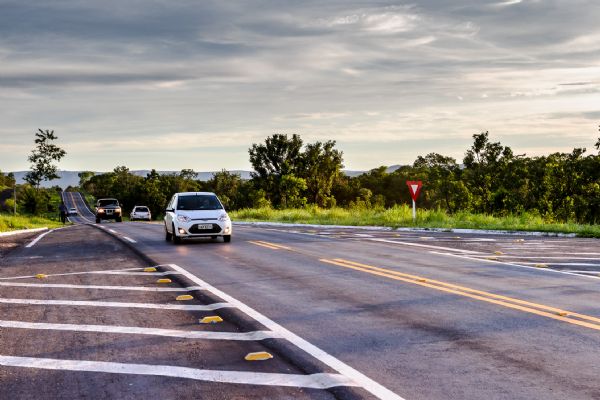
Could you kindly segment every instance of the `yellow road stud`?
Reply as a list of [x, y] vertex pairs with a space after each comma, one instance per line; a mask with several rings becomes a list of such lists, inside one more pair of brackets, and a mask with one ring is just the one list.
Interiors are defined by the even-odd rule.
[[199, 323], [204, 324], [213, 324], [221, 322], [223, 322], [223, 319], [219, 316], [208, 316], [199, 320]]
[[487, 257], [486, 258], [486, 259], [491, 260], [497, 260], [498, 258], [494, 256], [489, 256]]
[[503, 255], [504, 253], [500, 251], [495, 251], [494, 254], [497, 255]]
[[191, 295], [180, 295], [176, 297], [177, 302], [178, 301], [183, 301], [192, 300], [195, 298]]
[[547, 268], [549, 267], [545, 264], [539, 263], [540, 264], [535, 264], [535, 267], [538, 268]]
[[146, 272], [155, 272], [158, 270], [154, 267], [147, 267], [146, 269], [145, 267], [143, 271]]
[[253, 352], [255, 353], [250, 353], [245, 356], [245, 360], [250, 361], [259, 361], [271, 359], [274, 357], [269, 353], [267, 352]]
[[156, 281], [156, 283], [170, 283], [172, 282], [171, 279], [165, 278], [161, 278]]
[[416, 280], [419, 282], [427, 282], [427, 279], [422, 278], [420, 279]]
[[557, 312], [557, 315], [564, 317], [568, 316], [569, 314], [568, 312], [560, 311], [561, 312]]
[[34, 276], [38, 279], [44, 279], [48, 277], [46, 276], [48, 275], [44, 274], [39, 273], [41, 274], [37, 274]]

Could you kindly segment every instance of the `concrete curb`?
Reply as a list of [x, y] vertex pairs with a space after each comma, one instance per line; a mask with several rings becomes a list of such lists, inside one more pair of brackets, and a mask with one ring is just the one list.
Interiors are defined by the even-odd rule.
[[338, 225], [301, 224], [295, 223], [265, 222], [253, 222], [235, 221], [233, 225], [260, 226], [287, 227], [320, 228], [346, 229], [375, 231], [413, 232], [420, 233], [435, 232], [469, 234], [496, 235], [521, 236], [554, 237], [574, 238], [578, 235], [574, 233], [539, 232], [535, 231], [520, 231], [469, 229], [457, 228], [414, 228], [402, 227], [396, 228], [377, 226], [360, 226]]
[[48, 230], [47, 226], [42, 228], [28, 229], [16, 230], [14, 231], [0, 232], [0, 237], [5, 237], [18, 235], [32, 233], [40, 232]]

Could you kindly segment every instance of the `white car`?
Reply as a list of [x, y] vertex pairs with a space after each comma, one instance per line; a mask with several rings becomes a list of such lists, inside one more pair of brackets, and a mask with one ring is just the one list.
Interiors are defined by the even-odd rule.
[[68, 215], [78, 215], [78, 213], [77, 208], [74, 207], [70, 207], [68, 211]]
[[165, 239], [168, 241], [173, 240], [174, 243], [181, 243], [182, 239], [204, 237], [210, 237], [215, 239], [219, 236], [223, 237], [224, 242], [230, 242], [232, 234], [232, 223], [221, 202], [215, 194], [211, 192], [185, 192], [183, 193], [176, 193], [171, 199], [167, 206], [164, 219], [165, 225]]
[[150, 221], [151, 219], [151, 213], [148, 207], [146, 206], [135, 206], [130, 214], [130, 219], [131, 221], [138, 220], [145, 220]]

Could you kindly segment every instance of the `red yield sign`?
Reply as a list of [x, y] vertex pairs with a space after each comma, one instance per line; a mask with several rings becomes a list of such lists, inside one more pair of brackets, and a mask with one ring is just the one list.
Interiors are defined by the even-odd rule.
[[406, 181], [406, 183], [409, 189], [410, 194], [414, 202], [415, 200], [415, 203], [420, 193], [422, 186], [422, 181]]

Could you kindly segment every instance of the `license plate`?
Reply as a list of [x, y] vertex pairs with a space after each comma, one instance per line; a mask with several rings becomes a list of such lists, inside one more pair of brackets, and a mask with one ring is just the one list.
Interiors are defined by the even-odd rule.
[[208, 230], [212, 229], [212, 224], [198, 224], [197, 227], [198, 230]]
[[113, 210], [108, 209], [107, 211], [106, 209], [106, 214], [109, 215], [109, 214], [113, 214]]

